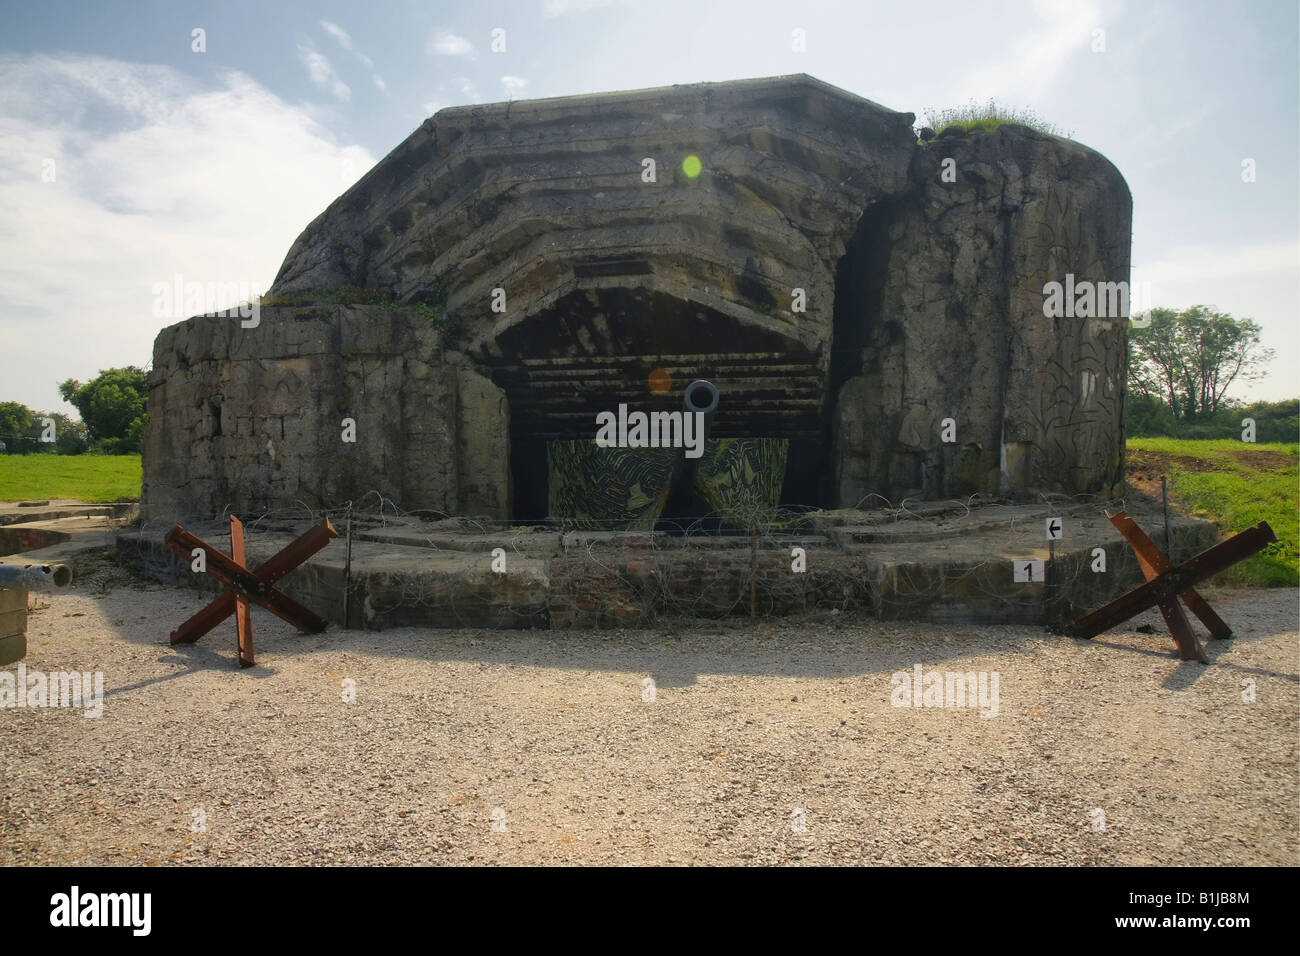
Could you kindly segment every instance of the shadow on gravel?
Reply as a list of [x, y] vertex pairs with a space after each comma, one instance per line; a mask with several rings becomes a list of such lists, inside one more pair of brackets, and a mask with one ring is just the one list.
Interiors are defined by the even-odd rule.
[[179, 665], [181, 669], [165, 675], [109, 689], [104, 692], [104, 697], [127, 693], [205, 671], [234, 671], [240, 676], [261, 680], [275, 676], [278, 672], [276, 668], [260, 664], [256, 667], [244, 669], [233, 666], [233, 655], [224, 656], [218, 652], [207, 651], [195, 645], [182, 646], [186, 654], [161, 657], [157, 663]]
[[[1224, 668], [1246, 675], [1276, 677], [1300, 683], [1300, 674], [1284, 673], [1261, 668], [1242, 665], [1222, 658], [1231, 651], [1231, 646], [1237, 638], [1224, 641], [1206, 640], [1202, 634], [1202, 642], [1210, 661], [1209, 665], [1194, 661], [1181, 661], [1172, 645], [1169, 651], [1157, 651], [1112, 640], [1093, 639], [1090, 643], [1116, 651], [1137, 654], [1168, 661], [1174, 666], [1161, 685], [1163, 689], [1176, 691], [1190, 689], [1211, 667]], [[1111, 638], [1118, 638], [1124, 635], [1112, 634]], [[1251, 635], [1253, 639], [1268, 635]], [[1084, 640], [1075, 644], [1086, 644]]]
[[[275, 675], [277, 656], [305, 659], [315, 654], [356, 654], [364, 657], [650, 674], [661, 687], [688, 687], [702, 674], [834, 679], [911, 670], [917, 662], [934, 669], [968, 670], [962, 662], [973, 657], [995, 658], [1006, 671], [1015, 667], [1016, 658], [1035, 658], [1044, 645], [1066, 642], [1104, 647], [1108, 653], [1136, 653], [1171, 663], [1173, 670], [1152, 666], [1152, 683], [1163, 678], [1165, 689], [1184, 690], [1194, 686], [1207, 667], [1197, 662], [1179, 662], [1171, 640], [1167, 653], [1125, 642], [1140, 639], [1136, 632], [1113, 631], [1090, 642], [1073, 641], [1030, 625], [955, 625], [878, 620], [865, 614], [791, 616], [780, 618], [660, 621], [636, 630], [595, 631], [396, 628], [384, 632], [330, 629], [322, 634], [305, 635], [257, 607], [253, 614], [258, 666], [242, 671], [236, 664], [234, 619], [230, 618], [193, 645], [169, 646], [169, 631], [209, 601], [211, 595], [153, 584], [142, 589], [157, 600], [139, 598], [135, 587], [118, 588], [107, 594], [61, 593], [96, 599], [109, 627], [125, 642], [160, 646], [171, 654], [160, 661], [183, 665], [177, 672], [108, 691], [117, 694], [211, 669], [261, 680]], [[1277, 676], [1300, 683], [1300, 675], [1244, 666], [1222, 659], [1235, 642], [1267, 636], [1243, 620], [1238, 638], [1206, 642], [1212, 665], [1250, 675]], [[119, 626], [130, 617], [136, 618], [131, 627]]]

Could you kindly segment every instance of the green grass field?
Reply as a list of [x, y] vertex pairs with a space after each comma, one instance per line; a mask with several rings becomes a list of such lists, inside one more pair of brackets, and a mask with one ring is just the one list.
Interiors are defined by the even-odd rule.
[[77, 455], [33, 454], [0, 456], [0, 501], [65, 498], [70, 498], [91, 502], [101, 502], [140, 498], [142, 477], [141, 458], [137, 455]]
[[[1159, 475], [1167, 475], [1172, 502], [1182, 511], [1214, 520], [1226, 535], [1266, 519], [1279, 538], [1278, 544], [1222, 573], [1216, 580], [1225, 584], [1253, 586], [1298, 586], [1300, 577], [1300, 444], [1248, 444], [1233, 440], [1185, 440], [1162, 438], [1141, 438], [1128, 441], [1128, 476], [1131, 484], [1159, 497]], [[141, 486], [140, 456], [64, 456], [43, 454], [26, 456], [0, 455], [0, 500], [71, 498], [95, 502], [139, 498]]]
[[[1154, 480], [1154, 491], [1158, 495], [1158, 475], [1166, 474], [1172, 502], [1184, 512], [1214, 520], [1226, 535], [1266, 520], [1280, 541], [1215, 578], [1218, 583], [1253, 586], [1297, 586], [1300, 582], [1300, 466], [1300, 444], [1249, 444], [1234, 440], [1183, 440], [1163, 438], [1142, 438], [1128, 440], [1128, 470], [1131, 481], [1136, 474]], [[1151, 491], [1140, 479], [1137, 483]]]

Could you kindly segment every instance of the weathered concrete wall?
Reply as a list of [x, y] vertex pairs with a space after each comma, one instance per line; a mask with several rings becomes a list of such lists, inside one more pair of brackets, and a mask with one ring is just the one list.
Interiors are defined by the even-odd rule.
[[[189, 514], [217, 514], [228, 508], [242, 514], [303, 503], [314, 508], [337, 507], [376, 491], [401, 508], [507, 517], [509, 513], [508, 412], [502, 392], [470, 368], [464, 355], [445, 351], [440, 333], [416, 311], [373, 306], [262, 307], [258, 326], [244, 329], [239, 318], [200, 316], [167, 328], [156, 339], [149, 389], [142, 511], [147, 520], [168, 520]], [[355, 442], [344, 442], [344, 419], [355, 421]]]
[[[872, 223], [887, 250], [880, 296], [851, 319], [862, 324], [861, 372], [840, 386], [832, 422], [837, 500], [846, 507], [874, 493], [892, 499], [1026, 491], [1109, 492], [1122, 480], [1126, 318], [1049, 318], [1044, 315], [1044, 284], [1067, 276], [1099, 283], [1129, 280], [1131, 196], [1119, 172], [1101, 155], [1076, 143], [1009, 124], [990, 131], [948, 134], [919, 149], [912, 171], [914, 190]], [[943, 442], [941, 422], [953, 418], [957, 441]], [[956, 181], [943, 181], [944, 159], [955, 160]]]
[[[805, 75], [444, 109], [426, 122], [305, 229], [287, 255], [271, 294], [311, 292], [352, 285], [376, 289], [400, 302], [433, 301], [446, 292], [448, 319], [475, 358], [491, 367], [531, 432], [555, 438], [587, 438], [594, 411], [647, 400], [646, 373], [660, 364], [680, 383], [710, 377], [727, 397], [713, 424], [713, 435], [774, 436], [819, 425], [831, 335], [835, 266], [865, 206], [905, 189], [914, 147], [913, 119]], [[693, 179], [681, 167], [688, 155], [698, 157], [702, 170]], [[792, 311], [795, 288], [804, 292], [805, 311]], [[493, 311], [495, 288], [504, 292], [504, 311]], [[655, 161], [654, 181], [646, 181], [646, 159]]]
[[[543, 517], [547, 441], [591, 441], [597, 411], [679, 409], [686, 382], [709, 378], [722, 392], [711, 437], [789, 440], [788, 469], [761, 498], [830, 506], [986, 492], [1110, 493], [1122, 476], [1126, 320], [1122, 318], [1047, 318], [1043, 286], [1049, 279], [1128, 283], [1132, 199], [1122, 177], [1105, 158], [1081, 145], [1014, 125], [972, 134], [953, 130], [923, 147], [915, 142], [912, 119], [803, 75], [442, 110], [425, 123], [307, 227], [289, 251], [271, 292], [303, 301], [338, 301], [345, 286], [404, 306], [265, 308], [260, 329], [241, 330], [237, 320], [195, 319], [162, 332], [156, 346], [145, 462], [145, 509], [184, 513], [346, 502], [376, 489], [403, 508], [511, 517], [512, 477], [532, 499], [519, 516]], [[578, 481], [596, 503], [611, 496], [603, 470]], [[446, 339], [414, 308], [445, 303]], [[549, 500], [571, 502], [566, 518], [594, 510], [559, 486]], [[357, 443], [337, 440], [345, 416], [357, 418]], [[944, 442], [940, 423], [953, 418], [957, 440]], [[682, 168], [687, 155], [700, 158], [698, 177]], [[803, 290], [806, 312], [792, 311], [794, 289]], [[642, 487], [638, 493], [656, 502], [664, 489]]]
[[[976, 507], [975, 516], [935, 511], [928, 516], [855, 525], [849, 513], [813, 520], [826, 534], [814, 530], [763, 537], [673, 537], [662, 533], [497, 531], [468, 523], [416, 523], [355, 531], [351, 564], [341, 542], [320, 551], [277, 585], [334, 624], [378, 629], [401, 626], [529, 628], [607, 627], [643, 623], [658, 617], [720, 617], [749, 614], [751, 595], [757, 615], [862, 610], [882, 619], [972, 623], [1065, 624], [1144, 580], [1133, 551], [1098, 508], [1079, 507], [1066, 517], [1068, 534], [1053, 556], [1035, 534], [1047, 509], [1023, 505]], [[214, 577], [192, 574], [187, 563], [165, 548], [160, 534], [145, 530], [120, 533], [116, 543], [119, 558], [156, 578], [214, 592], [223, 590]], [[1219, 537], [1213, 522], [1174, 515], [1171, 521], [1170, 559], [1178, 564], [1211, 546]], [[249, 563], [256, 565], [287, 545], [308, 523], [279, 522], [279, 529], [249, 535]], [[1046, 560], [1044, 581], [1016, 583], [1014, 565], [1023, 560]], [[217, 548], [228, 549], [228, 524], [215, 521], [192, 529]], [[1162, 519], [1157, 509], [1133, 515], [1139, 524], [1154, 530]], [[791, 574], [791, 548], [805, 549], [806, 572]], [[493, 549], [500, 547], [509, 555], [504, 573], [493, 571]], [[1091, 570], [1098, 546], [1109, 556], [1105, 574]]]

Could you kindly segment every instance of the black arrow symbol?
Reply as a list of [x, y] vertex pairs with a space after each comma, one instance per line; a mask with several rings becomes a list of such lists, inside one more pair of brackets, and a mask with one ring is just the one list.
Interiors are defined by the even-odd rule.
[[1057, 520], [1053, 519], [1049, 525], [1048, 529], [1051, 537], [1056, 537], [1060, 529], [1060, 525]]

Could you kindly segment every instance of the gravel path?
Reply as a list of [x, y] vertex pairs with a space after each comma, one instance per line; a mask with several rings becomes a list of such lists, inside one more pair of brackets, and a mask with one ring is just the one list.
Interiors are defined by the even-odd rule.
[[[1297, 864], [1300, 687], [1296, 590], [1210, 591], [1207, 596], [1239, 632], [1236, 641], [1210, 644], [1211, 666], [1179, 662], [1155, 612], [1089, 645], [1024, 627], [954, 627], [840, 619], [711, 622], [633, 632], [494, 632], [403, 630], [304, 636], [255, 608], [258, 668], [235, 669], [233, 619], [193, 647], [169, 648], [167, 632], [204, 602], [192, 592], [89, 576], [48, 601], [30, 620], [28, 670], [103, 670], [106, 694], [100, 719], [69, 709], [0, 709], [0, 864], [839, 863], [930, 864]], [[998, 673], [998, 709], [891, 707], [891, 673], [935, 669]], [[343, 700], [348, 680], [355, 682], [355, 702]]]

